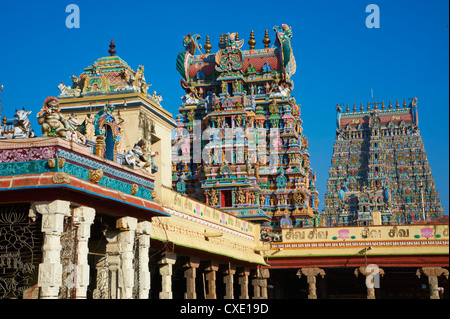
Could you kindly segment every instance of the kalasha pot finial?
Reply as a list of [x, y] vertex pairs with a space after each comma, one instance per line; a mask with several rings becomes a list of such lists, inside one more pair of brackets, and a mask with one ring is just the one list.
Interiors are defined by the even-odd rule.
[[115, 48], [114, 50], [115, 46], [113, 39], [112, 39], [110, 43], [110, 50], [107, 51], [110, 53], [110, 56], [114, 56], [116, 52]]

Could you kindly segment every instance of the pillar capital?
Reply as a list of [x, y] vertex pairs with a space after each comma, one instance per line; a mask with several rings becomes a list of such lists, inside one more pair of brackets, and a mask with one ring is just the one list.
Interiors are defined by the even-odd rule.
[[66, 201], [58, 200], [50, 202], [36, 202], [34, 205], [36, 211], [42, 215], [42, 221], [41, 232], [48, 234], [56, 234], [60, 235], [63, 231], [64, 220], [64, 216], [70, 216], [70, 202]]
[[312, 267], [308, 268], [302, 268], [298, 270], [297, 275], [300, 279], [302, 276], [306, 276], [308, 285], [309, 285], [308, 299], [317, 299], [316, 277], [318, 275], [320, 275], [323, 279], [325, 275], [326, 275], [324, 270], [320, 268], [315, 267]]
[[151, 222], [147, 221], [141, 221], [137, 223], [136, 232], [137, 234], [141, 235], [151, 235], [152, 227], [152, 226]]
[[[376, 268], [372, 266], [368, 265], [369, 266], [362, 266], [358, 268], [355, 269], [354, 273], [357, 278], [359, 274], [361, 274], [367, 277], [373, 274], [375, 274], [376, 270]], [[385, 274], [383, 269], [382, 268], [378, 268], [380, 276], [384, 276], [384, 274]]]
[[116, 220], [116, 228], [121, 230], [124, 231], [135, 231], [137, 227], [137, 219], [132, 217], [123, 217]]
[[449, 275], [449, 271], [448, 270], [441, 267], [422, 267], [415, 272], [419, 279], [423, 273], [425, 275], [428, 277], [432, 277], [433, 276], [438, 277], [442, 275], [444, 275], [448, 280]]
[[163, 264], [171, 264], [171, 265], [175, 264], [177, 257], [178, 256], [174, 253], [170, 253], [172, 254], [163, 254], [158, 262], [158, 264], [162, 265]]
[[307, 277], [315, 277], [318, 275], [320, 275], [323, 279], [326, 274], [324, 270], [320, 268], [314, 267], [310, 267], [312, 268], [302, 268], [297, 271], [297, 275], [300, 279], [302, 276], [302, 275]]

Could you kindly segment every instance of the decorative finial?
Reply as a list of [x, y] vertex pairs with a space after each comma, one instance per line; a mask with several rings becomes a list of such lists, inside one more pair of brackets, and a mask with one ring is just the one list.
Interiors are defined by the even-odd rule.
[[[0, 87], [0, 116], [1, 114], [1, 91], [4, 91], [4, 88], [3, 83]], [[2, 125], [5, 126], [6, 125], [6, 121], [5, 124]]]
[[252, 29], [250, 36], [250, 40], [248, 42], [250, 49], [250, 50], [254, 50], [256, 43], [254, 35], [254, 31]]
[[389, 99], [389, 105], [388, 106], [390, 111], [392, 108], [391, 99], [390, 101]]
[[354, 103], [353, 109], [353, 113], [357, 112], [356, 111], [356, 103]]
[[370, 109], [370, 104], [368, 101], [367, 106], [367, 111], [370, 111], [371, 107]]
[[377, 103], [375, 100], [374, 104], [374, 108], [375, 110], [378, 109]]
[[399, 103], [397, 98], [396, 103], [396, 109], [399, 109]]
[[219, 47], [223, 46], [224, 44], [224, 37], [222, 33], [220, 37]]
[[381, 109], [384, 110], [385, 108], [384, 101], [382, 101], [382, 104]]
[[404, 99], [404, 103], [403, 106], [406, 110], [407, 104], [406, 103], [406, 99]]
[[269, 45], [271, 41], [269, 38], [268, 31], [266, 28], [265, 33], [265, 35], [263, 41], [262, 41], [264, 45], [264, 47], [265, 49], [269, 48]]
[[235, 40], [236, 42], [239, 41], [239, 35], [237, 31], [235, 34]]
[[349, 113], [349, 105], [347, 104], [346, 108], [346, 112]]
[[114, 50], [115, 46], [113, 39], [112, 39], [109, 46], [110, 48], [111, 49], [107, 51], [110, 53], [110, 56], [114, 56], [116, 52], [115, 48]]
[[363, 112], [364, 111], [363, 104], [361, 101], [360, 108], [360, 112]]
[[206, 38], [206, 43], [204, 47], [205, 49], [206, 54], [209, 54], [211, 50], [212, 46], [210, 43], [209, 35], [207, 35]]

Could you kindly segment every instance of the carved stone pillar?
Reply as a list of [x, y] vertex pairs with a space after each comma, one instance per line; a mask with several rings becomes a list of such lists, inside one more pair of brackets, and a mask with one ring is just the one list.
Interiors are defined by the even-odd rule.
[[268, 299], [267, 283], [267, 279], [271, 276], [268, 269], [257, 269], [254, 280], [253, 278], [252, 280], [252, 284], [254, 288], [254, 294], [253, 299]]
[[303, 275], [307, 277], [307, 282], [309, 287], [308, 292], [308, 299], [317, 299], [317, 295], [316, 278], [317, 275], [321, 275], [323, 279], [325, 275], [325, 271], [323, 269], [317, 268], [313, 267], [315, 268], [303, 268], [299, 270], [298, 269], [297, 275], [300, 279], [302, 275]]
[[362, 266], [358, 268], [356, 268], [354, 273], [357, 278], [359, 273], [360, 273], [366, 277], [365, 283], [367, 288], [367, 299], [376, 299], [375, 294], [375, 288], [378, 288], [376, 284], [375, 283], [375, 279], [379, 280], [379, 275], [384, 276], [384, 270], [375, 266], [371, 265], [366, 266]]
[[216, 273], [218, 270], [218, 264], [215, 262], [210, 262], [210, 263], [205, 269], [205, 276], [207, 284], [208, 290], [208, 292], [205, 299], [217, 299], [216, 288]]
[[197, 299], [196, 288], [196, 278], [197, 270], [200, 264], [200, 260], [196, 258], [190, 257], [189, 256], [189, 260], [183, 265], [184, 268], [188, 268], [184, 271], [184, 277], [186, 280], [186, 292], [184, 295], [184, 299]]
[[120, 230], [117, 240], [119, 245], [121, 261], [120, 270], [118, 274], [118, 287], [120, 292], [119, 299], [132, 299], [133, 295], [134, 281], [134, 269], [133, 265], [134, 253], [134, 245], [135, 233], [137, 226], [137, 219], [130, 217], [124, 217], [116, 220], [116, 228]]
[[[118, 241], [118, 231], [114, 229], [108, 229], [105, 235], [107, 241], [106, 250], [106, 257], [104, 263], [102, 261], [102, 264], [106, 265], [108, 269], [108, 274], [109, 280], [107, 280], [107, 284], [98, 285], [99, 291], [106, 289], [105, 288], [109, 290], [107, 294], [103, 291], [102, 294], [102, 298], [109, 299], [115, 299], [120, 298], [118, 291], [118, 273], [120, 266], [120, 259], [121, 261], [120, 252], [121, 250]], [[102, 276], [106, 275], [102, 271]]]
[[79, 207], [74, 209], [73, 216], [73, 222], [75, 227], [77, 227], [77, 254], [76, 277], [75, 299], [86, 299], [87, 288], [89, 284], [89, 274], [90, 270], [88, 262], [88, 254], [89, 250], [88, 245], [88, 241], [90, 237], [90, 229], [95, 217], [95, 209], [87, 207]]
[[61, 247], [61, 237], [64, 227], [64, 216], [70, 216], [70, 202], [58, 200], [51, 202], [37, 202], [35, 206], [38, 213], [42, 214], [42, 225], [41, 229], [44, 234], [44, 241], [42, 249], [43, 255], [43, 259], [39, 266], [38, 285], [41, 290], [41, 299], [57, 299], [62, 280]]
[[159, 299], [173, 299], [172, 284], [172, 280], [173, 266], [176, 261], [176, 254], [165, 254], [162, 258], [158, 263], [160, 266], [160, 274], [162, 277], [162, 285], [161, 283], [162, 290], [159, 295]]
[[136, 234], [138, 239], [138, 279], [139, 277], [138, 286], [138, 299], [149, 299], [149, 292], [151, 285], [150, 281], [149, 258], [150, 239], [151, 231], [152, 227], [151, 222], [146, 221], [142, 221], [137, 224]]
[[238, 280], [240, 287], [240, 294], [239, 299], [249, 299], [249, 291], [248, 293], [249, 280], [250, 270], [247, 268], [242, 268], [244, 269], [240, 269], [238, 273], [239, 278]]
[[236, 270], [235, 266], [229, 265], [224, 270], [224, 274], [223, 279], [225, 286], [225, 294], [224, 299], [234, 299], [234, 276], [236, 272]]
[[430, 286], [430, 299], [440, 299], [438, 287], [438, 277], [442, 275], [446, 275], [444, 276], [448, 279], [449, 275], [449, 271], [443, 268], [439, 267], [421, 267], [423, 268], [417, 270], [416, 275], [420, 278], [421, 275], [424, 274], [428, 277], [428, 281]]

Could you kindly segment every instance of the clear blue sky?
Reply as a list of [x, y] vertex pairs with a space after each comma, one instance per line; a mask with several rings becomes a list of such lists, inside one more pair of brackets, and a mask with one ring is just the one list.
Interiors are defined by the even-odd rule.
[[[114, 37], [117, 54], [135, 70], [140, 65], [144, 65], [147, 82], [153, 84], [151, 89], [163, 94], [163, 107], [176, 115], [183, 91], [179, 83], [180, 77], [175, 68], [176, 55], [183, 49], [182, 38], [186, 33], [201, 34], [203, 42], [208, 34], [215, 53], [221, 33], [236, 32], [247, 42], [250, 31], [254, 30], [258, 48], [262, 48], [263, 31], [268, 28], [272, 43], [275, 39], [272, 27], [284, 23], [292, 26], [294, 36], [292, 42], [297, 63], [294, 96], [301, 105], [305, 133], [309, 139], [312, 166], [316, 170], [322, 208], [335, 134], [335, 104], [367, 103], [371, 98], [371, 88], [378, 101], [399, 100], [418, 97], [420, 129], [441, 200], [447, 215], [449, 206], [449, 9], [447, 0], [419, 1], [378, 0], [314, 1], [125, 1], [106, 0], [10, 1], [0, 0], [0, 81], [5, 87], [2, 97], [2, 116], [12, 117], [15, 109], [24, 106], [36, 115], [47, 96], [60, 94], [57, 85], [62, 81], [69, 85], [71, 74], [78, 75], [100, 57], [108, 56], [109, 42]], [[365, 24], [366, 16], [365, 7], [372, 2], [380, 7], [380, 29], [368, 29]], [[64, 23], [68, 14], [64, 11], [70, 3], [79, 5], [80, 13], [80, 29], [68, 29]]]

